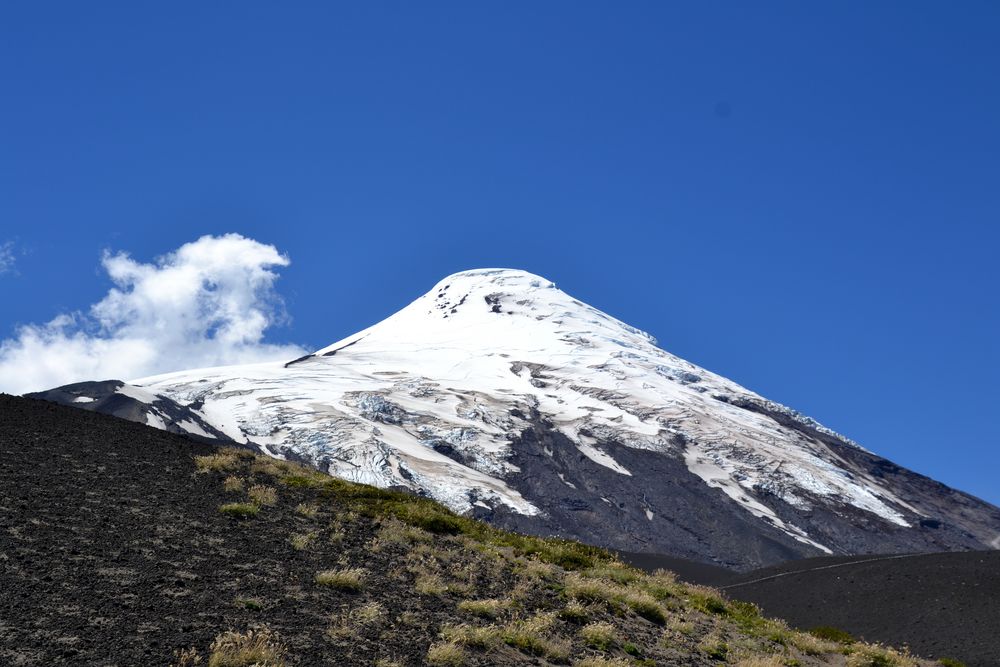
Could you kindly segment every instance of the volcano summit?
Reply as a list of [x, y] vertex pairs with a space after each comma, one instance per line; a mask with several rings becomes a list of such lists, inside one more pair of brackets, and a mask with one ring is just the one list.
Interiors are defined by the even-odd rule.
[[814, 555], [986, 549], [1000, 532], [1000, 509], [889, 462], [802, 415], [660, 349], [651, 336], [569, 296], [546, 279], [518, 270], [485, 269], [455, 273], [390, 318], [303, 358], [292, 361], [183, 371], [123, 383], [112, 381], [71, 385], [36, 396], [123, 416], [161, 428], [250, 445], [273, 456], [305, 461], [340, 478], [428, 495], [457, 510], [521, 531], [565, 536], [618, 549], [656, 552], [744, 569]]

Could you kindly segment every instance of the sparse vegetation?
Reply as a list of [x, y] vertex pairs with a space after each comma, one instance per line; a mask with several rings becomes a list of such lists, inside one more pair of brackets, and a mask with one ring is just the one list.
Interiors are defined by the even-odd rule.
[[[429, 665], [463, 665], [473, 654], [513, 650], [552, 662], [567, 662], [584, 667], [656, 665], [657, 650], [690, 651], [708, 659], [748, 667], [783, 667], [799, 664], [797, 656], [834, 656], [848, 652], [848, 667], [905, 667], [905, 656], [878, 647], [851, 644], [850, 635], [831, 628], [816, 628], [809, 634], [793, 631], [782, 623], [765, 619], [755, 605], [727, 599], [711, 588], [679, 583], [671, 572], [659, 571], [650, 575], [626, 566], [602, 550], [567, 541], [515, 535], [452, 513], [431, 501], [399, 493], [355, 485], [285, 462], [253, 461], [246, 508], [276, 504], [277, 489], [261, 481], [262, 474], [292, 489], [313, 489], [337, 504], [329, 510], [335, 519], [326, 529], [295, 533], [288, 539], [294, 548], [305, 551], [320, 540], [340, 545], [357, 526], [371, 525], [372, 535], [366, 546], [369, 553], [400, 559], [404, 566], [393, 577], [402, 584], [408, 571], [414, 593], [427, 597], [470, 597], [450, 603], [470, 622], [442, 625], [438, 640], [428, 648], [424, 660]], [[359, 641], [363, 629], [388, 622], [389, 614], [381, 602], [372, 601], [334, 616], [326, 634], [334, 641]], [[364, 589], [364, 570], [343, 567], [316, 572], [315, 581], [320, 586], [354, 592]], [[502, 590], [503, 596], [473, 597], [480, 587], [479, 579], [486, 571], [512, 574], [514, 584]], [[617, 625], [624, 622], [665, 626], [653, 642], [625, 641]], [[225, 455], [198, 466], [205, 470], [238, 471], [242, 459]], [[323, 508], [319, 503], [299, 502], [294, 509], [297, 515], [313, 520]], [[400, 626], [417, 627], [421, 618], [406, 611], [396, 619]], [[227, 490], [237, 490], [234, 479], [245, 480], [230, 474], [223, 482]], [[587, 656], [586, 651], [598, 651], [609, 655]], [[613, 656], [617, 650], [630, 657]]]

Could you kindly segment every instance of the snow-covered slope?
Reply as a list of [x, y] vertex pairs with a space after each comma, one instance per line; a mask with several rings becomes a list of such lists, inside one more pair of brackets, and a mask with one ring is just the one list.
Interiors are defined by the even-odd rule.
[[[453, 508], [524, 529], [557, 532], [618, 547], [665, 551], [748, 567], [786, 556], [913, 547], [966, 548], [980, 546], [1000, 530], [1000, 512], [978, 523], [939, 517], [946, 512], [927, 500], [933, 493], [903, 483], [877, 457], [793, 411], [658, 348], [653, 337], [572, 298], [544, 278], [517, 270], [485, 269], [454, 274], [390, 318], [301, 359], [288, 362], [182, 371], [132, 382], [191, 409], [206, 423], [235, 441], [256, 445], [275, 456], [304, 459], [335, 476], [381, 486], [403, 487], [432, 496]], [[761, 543], [746, 554], [731, 553], [750, 531]], [[879, 549], [878, 534], [916, 536], [884, 541], [889, 548]], [[926, 520], [938, 526], [927, 536]]]

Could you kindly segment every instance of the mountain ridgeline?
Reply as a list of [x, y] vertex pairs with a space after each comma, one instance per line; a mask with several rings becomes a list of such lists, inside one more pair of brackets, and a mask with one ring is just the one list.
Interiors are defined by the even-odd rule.
[[809, 556], [990, 549], [1000, 534], [1000, 508], [894, 464], [804, 416], [660, 349], [651, 336], [575, 299], [541, 277], [517, 270], [486, 269], [456, 273], [386, 320], [302, 358], [283, 362], [182, 371], [138, 380], [79, 383], [32, 395], [205, 439], [235, 442], [275, 457], [304, 462], [339, 478], [426, 495], [459, 512], [526, 533], [567, 537], [615, 549], [660, 553], [744, 570]]

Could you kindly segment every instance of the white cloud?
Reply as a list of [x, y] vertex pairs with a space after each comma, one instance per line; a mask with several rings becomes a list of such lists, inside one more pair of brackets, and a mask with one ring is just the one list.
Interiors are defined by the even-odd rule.
[[105, 252], [101, 262], [115, 286], [86, 313], [62, 314], [46, 324], [20, 326], [14, 338], [0, 342], [0, 392], [25, 393], [83, 380], [130, 379], [181, 369], [288, 359], [306, 354], [296, 345], [279, 345], [262, 342], [266, 329], [285, 320], [283, 305], [273, 286], [278, 276], [274, 269], [290, 263], [276, 248], [235, 234], [205, 236], [145, 265], [125, 254]]
[[14, 245], [12, 241], [7, 241], [7, 242], [0, 244], [0, 275], [15, 271], [15, 264]]

